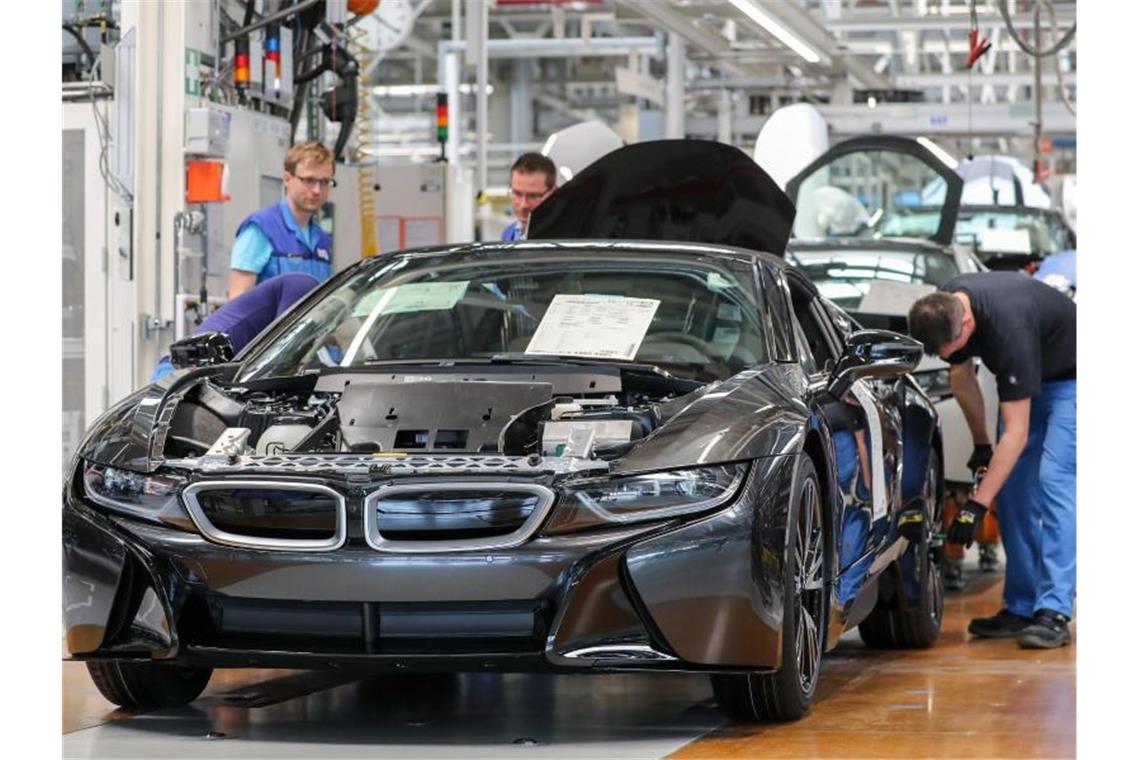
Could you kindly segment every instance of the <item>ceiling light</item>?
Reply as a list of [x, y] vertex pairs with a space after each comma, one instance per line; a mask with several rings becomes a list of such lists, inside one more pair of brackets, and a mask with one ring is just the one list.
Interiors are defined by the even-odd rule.
[[551, 134], [544, 144], [540, 152], [543, 156], [548, 156], [559, 134], [555, 133]]
[[566, 166], [562, 166], [559, 170], [560, 177], [561, 175], [565, 181], [569, 182], [573, 178], [573, 173], [571, 169]]
[[918, 142], [949, 168], [953, 170], [958, 167], [958, 161], [955, 159], [941, 147], [928, 138], [923, 136], [916, 138]]
[[813, 49], [793, 34], [751, 0], [729, 0], [738, 10], [762, 27], [811, 64], [821, 62], [821, 56]]
[[867, 103], [868, 107], [874, 109], [877, 105], [877, 99], [873, 96], [868, 96]]

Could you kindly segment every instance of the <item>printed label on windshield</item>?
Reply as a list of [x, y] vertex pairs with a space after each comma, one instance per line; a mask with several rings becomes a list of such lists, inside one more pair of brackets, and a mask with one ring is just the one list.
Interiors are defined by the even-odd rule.
[[411, 283], [378, 290], [368, 294], [358, 302], [353, 310], [354, 316], [364, 316], [369, 314], [379, 305], [379, 315], [399, 313], [439, 310], [448, 310], [454, 307], [466, 292], [469, 281], [453, 282]]
[[548, 354], [589, 358], [613, 359], [630, 361], [634, 359], [660, 303], [655, 299], [594, 295], [571, 295], [559, 294], [553, 298], [542, 320], [525, 351], [526, 354]]

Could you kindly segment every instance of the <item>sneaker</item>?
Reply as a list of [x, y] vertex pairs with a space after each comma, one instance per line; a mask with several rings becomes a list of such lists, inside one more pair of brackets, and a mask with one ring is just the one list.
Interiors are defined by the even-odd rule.
[[988, 543], [984, 544], [979, 543], [979, 569], [983, 572], [996, 572], [1000, 567], [997, 550], [997, 545]]
[[961, 559], [944, 558], [942, 568], [943, 586], [946, 591], [961, 591], [965, 586]]
[[1019, 616], [1004, 608], [995, 615], [990, 617], [972, 619], [968, 626], [969, 633], [982, 638], [1005, 638], [1017, 636], [1034, 622], [1033, 618]]
[[1050, 610], [1043, 609], [1036, 612], [1031, 625], [1024, 628], [1018, 637], [1018, 643], [1021, 648], [1040, 649], [1054, 648], [1068, 645], [1071, 641], [1071, 635], [1068, 626], [1068, 618], [1061, 614]]

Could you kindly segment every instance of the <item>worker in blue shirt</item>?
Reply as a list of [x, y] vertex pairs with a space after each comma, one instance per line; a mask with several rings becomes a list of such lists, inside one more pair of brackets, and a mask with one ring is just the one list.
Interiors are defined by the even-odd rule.
[[521, 155], [513, 164], [510, 171], [510, 193], [511, 203], [516, 219], [503, 232], [500, 240], [507, 241], [524, 239], [531, 212], [555, 190], [556, 168], [551, 159], [539, 153], [529, 152]]
[[315, 141], [294, 145], [286, 154], [284, 161], [284, 196], [279, 202], [252, 214], [240, 224], [232, 251], [228, 295], [231, 299], [249, 290], [256, 284], [280, 274], [297, 272], [307, 274], [322, 282], [332, 275], [332, 239], [316, 222], [316, 215], [327, 200], [331, 188], [335, 185], [333, 155], [326, 147]]
[[[310, 275], [302, 273], [287, 273], [270, 278], [221, 306], [204, 320], [193, 333], [218, 332], [227, 334], [233, 347], [235, 355], [278, 317], [318, 285], [318, 280]], [[167, 355], [157, 365], [150, 379], [152, 383], [175, 370]]]

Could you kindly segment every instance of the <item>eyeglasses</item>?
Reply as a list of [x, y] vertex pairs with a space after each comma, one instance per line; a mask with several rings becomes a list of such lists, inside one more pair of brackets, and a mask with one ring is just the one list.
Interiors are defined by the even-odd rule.
[[336, 187], [338, 182], [333, 178], [325, 178], [311, 177], [296, 175], [291, 175], [297, 180], [303, 184], [306, 188], [311, 189], [318, 187], [322, 189]]
[[527, 193], [511, 188], [511, 194], [515, 200], [537, 203], [543, 200], [551, 192], [548, 190], [537, 193]]

